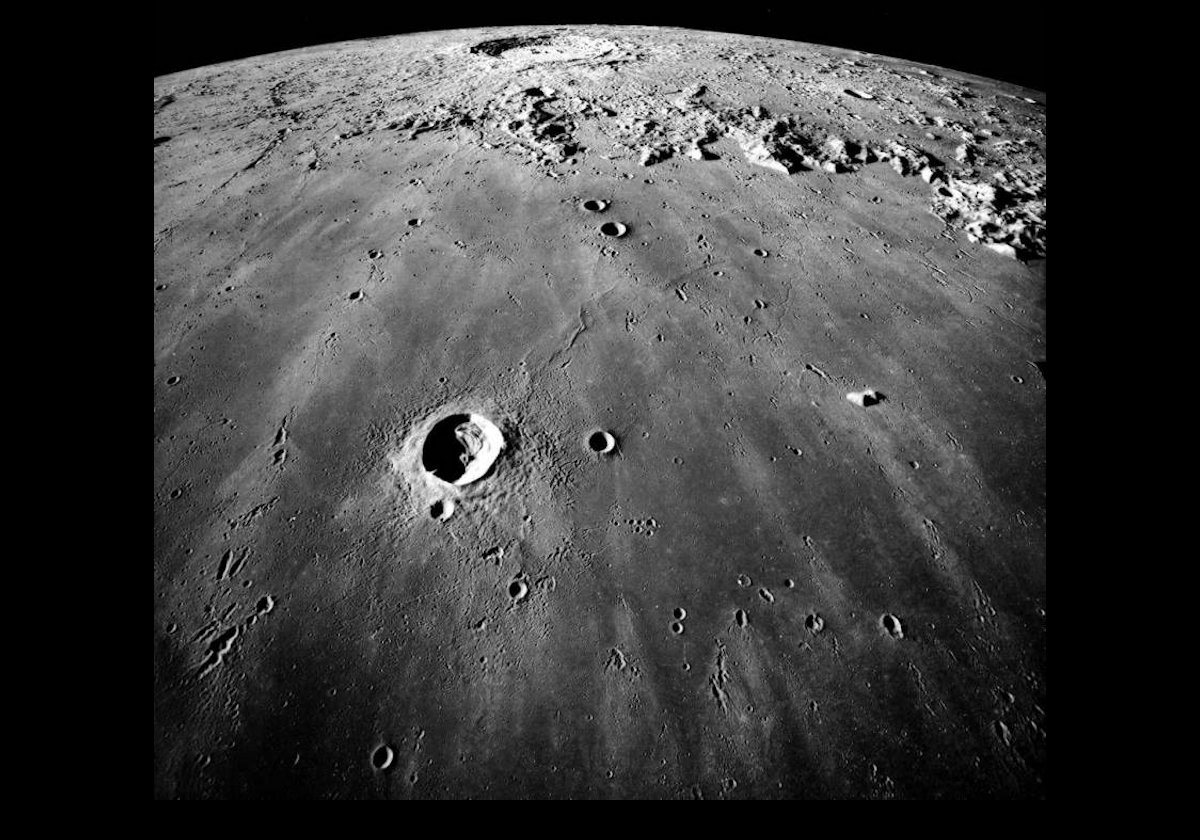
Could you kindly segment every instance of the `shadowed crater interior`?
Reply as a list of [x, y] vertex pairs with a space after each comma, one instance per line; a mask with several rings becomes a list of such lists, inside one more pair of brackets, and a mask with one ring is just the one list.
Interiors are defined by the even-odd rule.
[[422, 451], [422, 464], [425, 470], [441, 480], [451, 484], [464, 485], [484, 477], [489, 471], [503, 445], [503, 436], [495, 425], [485, 418], [478, 415], [456, 414], [445, 417], [436, 423], [426, 437]]
[[390, 746], [385, 745], [381, 745], [372, 753], [372, 765], [376, 770], [385, 771], [389, 769], [394, 759], [394, 752]]
[[607, 432], [601, 430], [597, 430], [589, 435], [587, 443], [590, 450], [596, 453], [602, 454], [610, 452], [615, 448], [615, 438]]
[[549, 43], [552, 38], [548, 35], [540, 36], [512, 37], [495, 39], [478, 43], [470, 48], [470, 52], [474, 54], [484, 54], [494, 57], [498, 57], [507, 51], [523, 47], [530, 47]]
[[452, 483], [462, 477], [466, 469], [467, 453], [457, 435], [457, 428], [470, 422], [468, 415], [459, 414], [445, 418], [434, 425], [425, 441], [422, 453], [422, 463], [425, 469], [444, 481]]

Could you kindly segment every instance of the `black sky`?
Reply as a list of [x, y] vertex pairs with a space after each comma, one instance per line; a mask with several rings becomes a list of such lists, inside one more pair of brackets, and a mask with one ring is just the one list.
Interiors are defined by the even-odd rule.
[[154, 24], [154, 76], [277, 51], [354, 39], [436, 30], [494, 26], [604, 23], [669, 26], [775, 37], [859, 50], [931, 64], [1045, 90], [1045, 10], [1038, 2], [988, 7], [977, 11], [917, 4], [905, 5], [897, 11], [878, 10], [862, 3], [757, 3], [728, 0], [720, 4], [702, 2], [644, 4], [649, 8], [605, 9], [594, 3], [573, 11], [564, 3], [515, 2], [465, 6], [434, 1], [426, 6], [359, 4], [325, 5], [317, 12], [276, 4], [246, 3], [225, 14], [210, 3], [202, 8], [178, 4], [156, 10]]

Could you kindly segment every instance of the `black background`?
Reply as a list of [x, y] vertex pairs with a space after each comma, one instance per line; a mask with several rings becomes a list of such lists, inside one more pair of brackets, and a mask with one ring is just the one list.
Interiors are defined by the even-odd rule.
[[772, 37], [853, 49], [926, 63], [1045, 91], [1045, 14], [1041, 4], [997, 5], [975, 10], [958, 5], [942, 6], [907, 4], [886, 10], [859, 3], [766, 3], [726, 0], [721, 4], [657, 2], [642, 9], [594, 2], [574, 8], [565, 3], [494, 3], [467, 6], [434, 0], [426, 5], [353, 3], [302, 7], [279, 4], [226, 4], [227, 12], [212, 3], [199, 7], [176, 4], [154, 11], [154, 76], [299, 47], [356, 39], [435, 30], [514, 25], [589, 24], [669, 26]]

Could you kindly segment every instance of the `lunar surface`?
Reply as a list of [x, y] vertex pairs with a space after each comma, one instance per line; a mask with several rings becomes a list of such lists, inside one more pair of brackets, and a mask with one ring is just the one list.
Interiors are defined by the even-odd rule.
[[663, 28], [543, 27], [436, 32], [294, 50], [154, 79], [154, 659], [155, 797], [164, 798], [1043, 798], [1046, 754], [1045, 415], [1045, 94], [889, 57], [779, 40]]

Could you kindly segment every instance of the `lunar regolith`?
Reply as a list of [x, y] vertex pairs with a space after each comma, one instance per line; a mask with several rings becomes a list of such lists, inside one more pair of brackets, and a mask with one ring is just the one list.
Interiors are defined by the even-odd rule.
[[878, 54], [686, 29], [592, 27], [463, 30], [292, 50], [154, 79], [155, 797], [168, 798], [1033, 798], [1045, 797], [1045, 94]]

